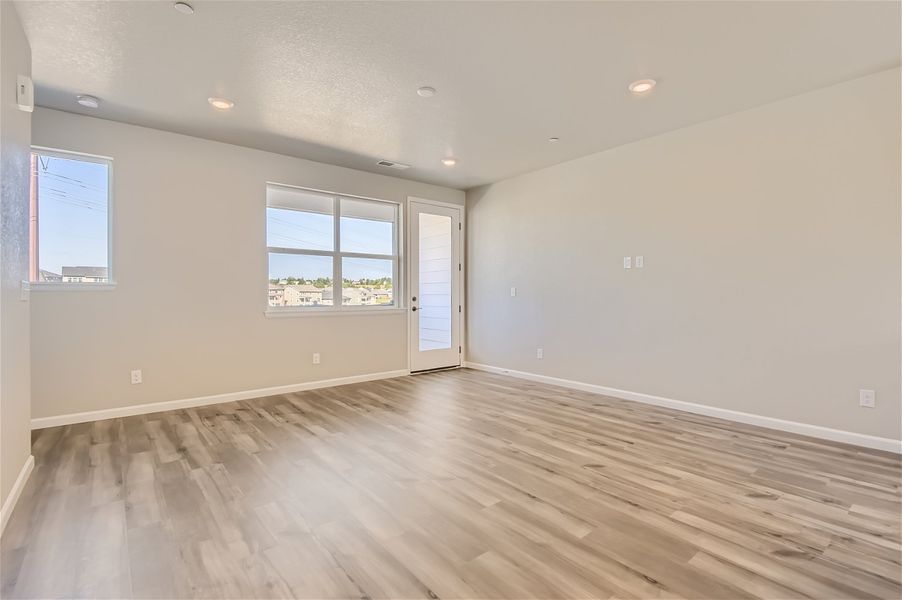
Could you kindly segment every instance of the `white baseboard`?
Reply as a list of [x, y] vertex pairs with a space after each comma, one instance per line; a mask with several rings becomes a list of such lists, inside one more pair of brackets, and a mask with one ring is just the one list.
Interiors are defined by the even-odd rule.
[[902, 454], [902, 441], [846, 431], [721, 408], [592, 384], [469, 362], [463, 366], [474, 369], [598, 394], [727, 420], [848, 444], [895, 453]]
[[[902, 441], [857, 433], [688, 402], [636, 392], [476, 363], [464, 362], [463, 367], [599, 394], [772, 429], [843, 443], [902, 454]], [[179, 409], [195, 407], [355, 383], [405, 376], [409, 374], [406, 369], [360, 375], [192, 398], [32, 419], [31, 428], [35, 429]], [[26, 479], [33, 465], [33, 457], [23, 470], [20, 479]], [[3, 504], [4, 525], [7, 517], [7, 505]]]
[[407, 369], [351, 376], [294, 384], [241, 391], [177, 400], [127, 406], [121, 407], [31, 419], [31, 429], [36, 429], [144, 414], [216, 404], [336, 386], [369, 381], [392, 378], [410, 375]]
[[0, 511], [0, 534], [1, 536], [22, 492], [34, 467], [34, 456], [30, 454], [21, 469], [14, 484], [7, 497], [3, 502]]

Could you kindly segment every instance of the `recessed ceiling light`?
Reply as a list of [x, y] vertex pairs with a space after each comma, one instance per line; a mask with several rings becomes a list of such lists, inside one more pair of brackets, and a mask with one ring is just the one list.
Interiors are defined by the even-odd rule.
[[187, 15], [194, 14], [195, 10], [191, 5], [186, 2], [179, 1], [174, 3], [173, 7], [179, 12]]
[[228, 110], [234, 107], [234, 102], [227, 99], [215, 97], [211, 97], [207, 100], [213, 107], [219, 110]]
[[76, 99], [78, 104], [85, 107], [92, 108], [98, 108], [99, 104], [99, 99], [96, 97], [88, 95], [78, 95]]
[[554, 143], [558, 142], [560, 138], [556, 137], [550, 137], [548, 140], [549, 142]]
[[629, 86], [629, 91], [635, 95], [642, 95], [650, 92], [656, 85], [656, 81], [653, 79], [642, 79], [632, 82]]
[[442, 164], [446, 166], [453, 166], [457, 164], [457, 160], [455, 158], [451, 157], [447, 157], [441, 160]]
[[427, 86], [424, 86], [417, 89], [417, 94], [422, 97], [426, 98], [433, 97], [437, 93], [435, 88]]

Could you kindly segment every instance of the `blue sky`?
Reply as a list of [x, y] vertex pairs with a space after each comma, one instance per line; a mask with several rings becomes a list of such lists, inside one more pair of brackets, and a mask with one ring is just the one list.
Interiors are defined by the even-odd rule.
[[39, 268], [59, 274], [62, 266], [108, 266], [108, 239], [107, 235], [108, 215], [108, 165], [40, 155], [38, 165], [39, 205], [38, 224], [39, 248]]
[[[275, 247], [324, 250], [330, 252], [333, 248], [333, 216], [280, 209], [267, 208], [267, 245]], [[392, 251], [392, 222], [342, 217], [341, 221], [342, 251], [390, 255]], [[332, 278], [332, 257], [271, 253], [269, 261], [269, 279], [284, 278], [291, 276], [307, 279]], [[342, 277], [348, 279], [378, 279], [384, 277], [392, 277], [392, 262], [387, 260], [343, 258]]]

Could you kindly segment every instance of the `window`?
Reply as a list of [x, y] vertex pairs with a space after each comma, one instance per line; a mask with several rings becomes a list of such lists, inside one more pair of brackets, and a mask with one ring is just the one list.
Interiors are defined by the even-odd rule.
[[110, 200], [112, 160], [104, 158], [35, 148], [31, 156], [30, 255], [29, 273], [31, 282], [41, 284], [76, 284], [80, 285], [103, 284], [112, 282], [110, 247]]
[[267, 186], [267, 238], [269, 274], [268, 295], [269, 310], [340, 310], [344, 308], [384, 308], [396, 306], [394, 291], [399, 271], [399, 206], [395, 203], [357, 198], [273, 184]]

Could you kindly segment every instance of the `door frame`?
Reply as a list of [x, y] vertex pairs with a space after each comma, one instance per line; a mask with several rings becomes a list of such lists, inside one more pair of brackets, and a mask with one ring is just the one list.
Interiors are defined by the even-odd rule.
[[466, 360], [466, 335], [465, 320], [467, 307], [466, 300], [465, 278], [467, 265], [465, 257], [466, 223], [466, 206], [462, 204], [457, 204], [408, 195], [405, 211], [406, 228], [404, 242], [404, 254], [406, 258], [404, 267], [405, 277], [408, 284], [405, 288], [405, 303], [407, 318], [406, 342], [407, 348], [407, 373], [411, 374], [411, 334], [413, 312], [410, 308], [409, 298], [413, 291], [409, 284], [412, 280], [412, 266], [413, 258], [410, 251], [411, 229], [413, 220], [411, 214], [411, 203], [416, 203], [459, 210], [460, 215], [459, 220], [459, 252], [460, 268], [458, 274], [458, 283], [460, 306], [458, 330], [459, 330], [460, 360], [459, 368], [464, 367]]

